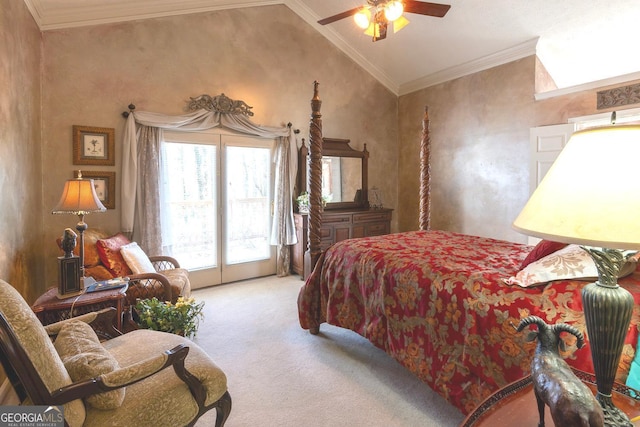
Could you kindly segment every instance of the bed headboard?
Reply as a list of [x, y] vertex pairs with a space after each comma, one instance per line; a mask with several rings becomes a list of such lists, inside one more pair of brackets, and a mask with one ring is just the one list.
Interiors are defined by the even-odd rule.
[[[305, 263], [313, 269], [321, 254], [322, 194], [322, 158], [323, 146], [321, 106], [322, 102], [319, 97], [319, 82], [314, 80], [314, 91], [311, 103], [311, 116], [309, 128], [309, 167], [308, 188], [310, 205], [308, 239], [309, 247], [305, 254]], [[427, 106], [425, 107], [422, 125], [422, 132], [420, 148], [420, 198], [419, 229], [426, 230], [430, 228], [430, 133], [430, 124]]]

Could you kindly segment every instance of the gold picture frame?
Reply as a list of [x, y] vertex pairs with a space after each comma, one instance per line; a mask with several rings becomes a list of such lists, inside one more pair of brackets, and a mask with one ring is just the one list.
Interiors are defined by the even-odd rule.
[[[94, 179], [94, 187], [99, 199], [107, 209], [115, 209], [115, 178], [116, 174], [115, 172], [95, 171], [89, 171], [81, 170], [82, 178]], [[78, 176], [78, 171], [74, 171], [74, 178]]]
[[114, 138], [115, 132], [113, 128], [107, 128], [84, 126], [73, 125], [73, 164], [80, 165], [98, 165], [115, 166], [115, 143]]

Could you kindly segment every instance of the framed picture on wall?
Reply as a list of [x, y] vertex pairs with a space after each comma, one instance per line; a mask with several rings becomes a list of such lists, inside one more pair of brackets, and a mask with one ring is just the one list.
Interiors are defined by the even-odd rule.
[[[115, 209], [115, 172], [89, 171], [81, 170], [82, 178], [93, 179], [94, 183], [94, 187], [99, 199], [107, 209]], [[77, 170], [74, 174], [74, 178], [78, 176]]]
[[115, 165], [115, 153], [114, 128], [107, 128], [73, 125], [73, 163], [79, 165]]

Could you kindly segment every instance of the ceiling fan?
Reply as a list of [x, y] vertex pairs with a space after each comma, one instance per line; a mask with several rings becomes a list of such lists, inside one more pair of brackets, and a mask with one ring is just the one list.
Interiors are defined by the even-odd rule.
[[354, 8], [332, 16], [319, 20], [318, 23], [324, 25], [340, 20], [353, 15], [357, 25], [365, 30], [365, 34], [371, 36], [374, 42], [386, 38], [388, 25], [389, 23], [393, 24], [394, 33], [398, 31], [410, 22], [403, 16], [403, 12], [413, 13], [436, 17], [444, 17], [450, 8], [450, 5], [410, 0], [399, 1], [397, 0], [366, 0], [366, 4], [360, 7]]

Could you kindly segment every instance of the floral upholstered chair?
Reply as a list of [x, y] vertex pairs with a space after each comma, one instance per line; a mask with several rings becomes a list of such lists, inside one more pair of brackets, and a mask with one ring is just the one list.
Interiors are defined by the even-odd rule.
[[227, 389], [226, 376], [203, 350], [189, 340], [178, 335], [149, 330], [137, 330], [100, 343], [89, 323], [100, 320], [104, 316], [113, 316], [112, 309], [87, 314], [44, 327], [18, 292], [9, 284], [0, 279], [0, 361], [21, 403], [27, 405], [62, 405], [67, 426], [192, 426], [202, 414], [211, 409], [217, 410], [216, 427], [223, 427], [231, 409], [231, 399]]

